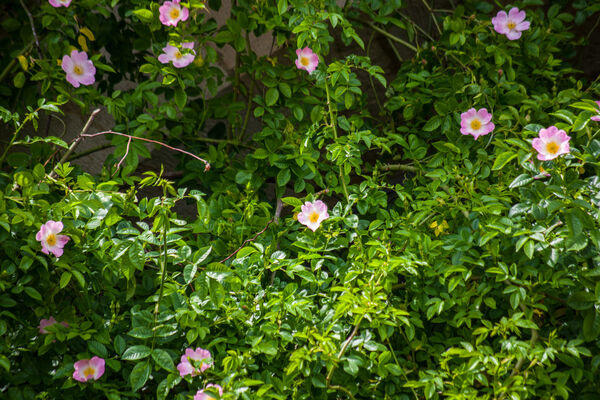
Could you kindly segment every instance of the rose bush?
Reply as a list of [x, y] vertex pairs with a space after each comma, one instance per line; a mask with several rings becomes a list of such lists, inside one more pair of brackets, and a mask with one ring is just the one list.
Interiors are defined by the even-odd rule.
[[[320, 0], [235, 1], [224, 26], [213, 19], [222, 1], [51, 0], [3, 5], [0, 89], [0, 117], [6, 134], [0, 162], [0, 395], [8, 399], [340, 399], [596, 399], [600, 391], [600, 223], [598, 80], [586, 81], [574, 67], [575, 55], [588, 36], [575, 28], [600, 13], [598, 2], [579, 0], [568, 7], [529, 0], [501, 8], [488, 2], [468, 1], [441, 9], [421, 1], [428, 21], [418, 21], [404, 1]], [[100, 105], [117, 123], [111, 131], [74, 133], [76, 139], [68, 144], [58, 131], [27, 133], [42, 118], [59, 119], [70, 102], [92, 121]], [[96, 177], [76, 165], [78, 142], [105, 135], [115, 150]], [[169, 175], [138, 169], [139, 159], [150, 156], [147, 143], [158, 151], [175, 151], [181, 162]], [[272, 52], [257, 55], [250, 37], [272, 33]], [[235, 52], [235, 67], [231, 73], [218, 65], [222, 48]], [[194, 206], [195, 213], [183, 213], [183, 204]]]

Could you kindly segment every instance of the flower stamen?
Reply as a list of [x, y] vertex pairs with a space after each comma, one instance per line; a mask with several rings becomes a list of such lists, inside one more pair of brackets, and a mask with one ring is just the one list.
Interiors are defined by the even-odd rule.
[[560, 146], [555, 142], [550, 142], [546, 144], [546, 151], [551, 154], [554, 155], [558, 153]]
[[46, 241], [49, 246], [55, 246], [57, 242], [57, 238], [56, 235], [51, 233], [47, 236]]
[[309, 219], [311, 223], [315, 223], [317, 222], [319, 218], [319, 214], [317, 212], [313, 212], [309, 215]]
[[171, 19], [177, 19], [179, 17], [180, 13], [179, 9], [178, 9], [174, 7], [171, 10], [169, 16], [170, 14]]
[[482, 124], [480, 120], [477, 119], [475, 119], [470, 122], [471, 129], [475, 130], [479, 130], [481, 128]]

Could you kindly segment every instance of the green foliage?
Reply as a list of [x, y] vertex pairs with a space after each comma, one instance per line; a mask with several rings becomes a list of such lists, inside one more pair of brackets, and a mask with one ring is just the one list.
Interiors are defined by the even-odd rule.
[[[223, 399], [319, 399], [342, 398], [411, 399], [596, 399], [600, 391], [600, 327], [599, 122], [589, 119], [599, 113], [600, 85], [580, 79], [570, 62], [582, 41], [572, 29], [600, 11], [595, 2], [576, 1], [571, 8], [535, 1], [521, 2], [532, 27], [516, 42], [494, 32], [490, 20], [498, 10], [491, 3], [468, 1], [451, 10], [433, 10], [431, 33], [411, 19], [402, 1], [354, 0], [341, 7], [333, 0], [236, 1], [224, 26], [218, 26], [212, 15], [220, 9], [220, 0], [184, 2], [191, 19], [172, 28], [161, 25], [156, 1], [74, 1], [69, 7], [54, 8], [45, 2], [32, 10], [40, 47], [35, 43], [26, 12], [17, 5], [1, 22], [13, 36], [1, 44], [0, 119], [10, 132], [0, 159], [0, 396], [10, 399], [149, 398], [187, 400], [211, 382], [224, 387]], [[99, 177], [53, 155], [71, 146], [59, 136], [25, 136], [21, 129], [44, 113], [59, 115], [68, 101], [87, 111], [103, 104], [116, 121], [115, 130], [129, 135], [110, 138], [115, 150]], [[139, 158], [150, 156], [147, 146], [135, 137], [166, 142], [207, 159], [210, 172], [201, 161], [182, 154], [179, 182], [170, 181], [163, 172], [136, 174]], [[86, 48], [97, 69], [96, 85], [73, 88], [56, 62], [75, 45]], [[570, 135], [570, 153], [550, 161], [539, 161], [530, 141], [551, 124]], [[61, 258], [43, 254], [35, 235], [47, 220], [61, 221], [70, 239]], [[473, 107], [492, 112], [495, 131], [476, 140], [460, 133], [460, 114]], [[209, 349], [213, 365], [198, 376], [180, 376], [177, 366], [187, 347]], [[194, 40], [197, 60], [183, 69], [157, 61], [164, 46]], [[303, 227], [295, 217], [305, 202], [320, 199], [329, 205], [329, 216], [315, 232]], [[96, 356], [106, 360], [106, 372], [99, 380], [80, 383], [73, 379], [74, 362]], [[319, 55], [320, 65], [311, 75], [293, 66], [296, 48], [309, 47]], [[385, 70], [371, 52], [376, 34], [388, 41], [396, 68]], [[279, 52], [259, 57], [251, 47], [250, 38], [270, 31]], [[217, 66], [219, 48], [234, 49], [237, 65], [230, 77]], [[69, 323], [38, 330], [39, 322], [51, 316]], [[411, 60], [400, 59], [400, 45], [415, 53]], [[203, 134], [208, 119], [224, 121]], [[117, 89], [124, 79], [135, 83], [131, 89]], [[232, 91], [218, 92], [224, 82], [232, 83]], [[184, 204], [198, 212], [183, 215]]]

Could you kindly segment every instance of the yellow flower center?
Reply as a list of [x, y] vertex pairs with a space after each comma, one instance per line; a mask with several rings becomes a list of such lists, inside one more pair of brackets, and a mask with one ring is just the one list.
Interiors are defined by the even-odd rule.
[[171, 9], [170, 14], [171, 19], [177, 19], [179, 17], [180, 13], [179, 9], [174, 7], [174, 8]]
[[49, 246], [53, 246], [56, 245], [57, 241], [57, 238], [55, 234], [52, 233], [47, 236], [46, 241]]
[[559, 150], [559, 145], [555, 142], [550, 142], [546, 144], [546, 152], [550, 154], [555, 155]]
[[481, 128], [482, 125], [480, 120], [476, 119], [473, 119], [470, 125], [473, 130], [477, 130]]
[[313, 211], [309, 216], [309, 219], [311, 223], [315, 223], [317, 222], [319, 218], [319, 214], [318, 213]]
[[93, 367], [89, 366], [83, 370], [83, 375], [87, 378], [94, 375], [95, 371]]
[[182, 54], [180, 51], [176, 51], [175, 54], [175, 58], [179, 59], [182, 58], [183, 55]]
[[73, 69], [73, 72], [78, 75], [82, 75], [84, 71], [82, 70], [84, 69], [79, 66], [80, 65], [75, 65]]
[[516, 27], [516, 23], [512, 22], [514, 21], [509, 21], [507, 24], [507, 28], [512, 30], [513, 29]]
[[310, 61], [308, 57], [304, 57], [304, 56], [300, 58], [300, 62], [304, 67], [305, 65], [305, 67], [309, 65]]

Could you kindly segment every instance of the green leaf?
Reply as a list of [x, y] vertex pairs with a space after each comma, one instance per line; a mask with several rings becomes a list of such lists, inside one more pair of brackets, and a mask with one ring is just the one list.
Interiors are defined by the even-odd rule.
[[167, 351], [160, 349], [154, 349], [152, 352], [152, 358], [156, 363], [157, 365], [166, 370], [172, 372], [176, 369], [173, 360], [169, 355]]
[[152, 22], [153, 16], [153, 12], [147, 9], [138, 9], [133, 11], [133, 14], [137, 16], [142, 22]]
[[59, 285], [61, 289], [68, 285], [69, 281], [70, 282], [72, 275], [70, 272], [66, 271], [62, 273], [59, 283]]
[[583, 225], [579, 218], [576, 216], [574, 212], [570, 213], [566, 215], [566, 220], [569, 231], [571, 236], [574, 237], [579, 236], [583, 229]]
[[103, 358], [107, 358], [108, 356], [108, 352], [105, 346], [101, 343], [97, 341], [93, 340], [89, 340], [87, 343], [89, 351], [92, 353]]
[[507, 151], [502, 153], [497, 156], [492, 167], [492, 170], [498, 170], [502, 169], [505, 165], [513, 159], [517, 157], [517, 153], [513, 151]]
[[144, 266], [145, 262], [145, 252], [141, 244], [137, 240], [129, 247], [128, 254], [129, 258], [133, 264], [139, 269], [142, 270]]
[[184, 269], [183, 274], [185, 282], [188, 284], [194, 279], [197, 271], [198, 266], [195, 264], [188, 264]]
[[151, 368], [149, 362], [145, 361], [147, 362], [140, 363], [135, 366], [132, 371], [129, 378], [132, 389], [134, 392], [142, 388], [148, 379], [150, 375]]
[[275, 88], [271, 88], [267, 90], [265, 97], [265, 104], [268, 106], [273, 106], [277, 101], [279, 97], [279, 91]]
[[585, 310], [593, 307], [595, 303], [595, 297], [593, 293], [583, 291], [579, 291], [572, 294], [568, 300], [567, 303], [570, 307], [576, 310]]
[[149, 74], [154, 72], [158, 70], [157, 69], [153, 64], [146, 63], [146, 64], [141, 65], [139, 70], [142, 74], [143, 73]]
[[430, 132], [435, 130], [439, 127], [441, 123], [441, 118], [437, 115], [429, 119], [423, 128], [424, 131]]
[[277, 8], [279, 15], [281, 15], [285, 13], [288, 8], [288, 1], [286, 0], [278, 0], [277, 3]]
[[21, 71], [14, 76], [13, 80], [13, 84], [15, 87], [16, 88], [21, 88], [24, 86], [26, 78], [24, 73]]
[[290, 205], [294, 207], [298, 207], [302, 205], [303, 203], [301, 200], [295, 197], [285, 197], [280, 200], [284, 203]]
[[292, 96], [292, 92], [290, 86], [286, 83], [282, 83], [284, 82], [278, 84], [279, 89], [284, 96], [289, 98]]
[[148, 357], [151, 353], [151, 349], [144, 345], [137, 345], [127, 348], [121, 357], [124, 360], [137, 360], [142, 359]]
[[175, 91], [174, 96], [175, 102], [179, 108], [180, 110], [184, 108], [187, 102], [187, 96], [184, 90], [180, 88]]
[[25, 287], [24, 290], [27, 295], [36, 300], [41, 301], [42, 301], [42, 297], [40, 293], [34, 288], [30, 287]]
[[586, 341], [593, 341], [597, 338], [600, 333], [600, 315], [596, 312], [592, 310], [591, 312], [587, 312], [587, 314], [583, 322], [583, 335]]
[[283, 187], [284, 186], [288, 183], [291, 178], [291, 172], [289, 168], [286, 168], [282, 170], [281, 169], [277, 176], [277, 183], [278, 185]]
[[515, 188], [523, 186], [528, 184], [534, 180], [534, 179], [527, 174], [522, 174], [513, 180], [509, 186], [510, 189]]
[[4, 368], [7, 371], [5, 372], [9, 372], [10, 370], [10, 363], [9, 359], [5, 356], [4, 355], [0, 355], [0, 367]]

